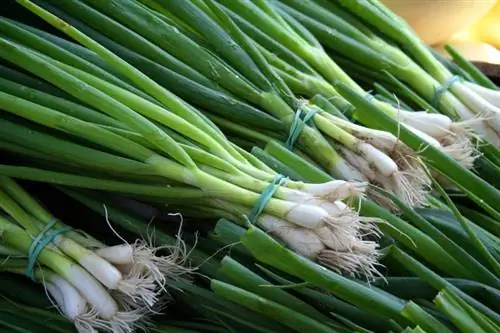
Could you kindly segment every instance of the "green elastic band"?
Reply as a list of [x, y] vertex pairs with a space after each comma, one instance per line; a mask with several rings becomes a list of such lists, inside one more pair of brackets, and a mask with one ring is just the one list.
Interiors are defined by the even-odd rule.
[[302, 108], [299, 108], [295, 114], [293, 121], [291, 125], [289, 135], [285, 143], [288, 150], [293, 150], [294, 145], [301, 133], [303, 129], [308, 122], [318, 111], [314, 108], [309, 108], [309, 109], [303, 120], [301, 120]]
[[31, 244], [28, 253], [28, 263], [26, 268], [25, 275], [34, 281], [35, 281], [34, 271], [34, 267], [37, 260], [40, 254], [46, 246], [52, 242], [56, 236], [62, 233], [67, 232], [71, 230], [71, 228], [66, 226], [64, 227], [58, 228], [50, 232], [49, 232], [58, 220], [54, 219], [46, 224], [42, 231], [37, 235]]
[[254, 206], [248, 217], [249, 223], [254, 224], [258, 217], [262, 212], [280, 185], [281, 186], [288, 178], [283, 175], [277, 174], [272, 183], [270, 183], [266, 189], [262, 192], [260, 197]]
[[434, 95], [432, 99], [432, 103], [430, 104], [436, 108], [440, 107], [439, 106], [440, 100], [442, 95], [451, 88], [451, 86], [457, 82], [462, 80], [461, 76], [455, 75], [454, 75], [440, 86], [435, 89]]

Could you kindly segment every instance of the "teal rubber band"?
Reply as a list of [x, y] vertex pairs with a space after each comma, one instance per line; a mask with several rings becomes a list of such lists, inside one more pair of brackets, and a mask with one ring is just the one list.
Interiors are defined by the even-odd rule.
[[435, 89], [434, 96], [433, 96], [431, 104], [436, 108], [440, 107], [439, 106], [440, 100], [442, 95], [451, 88], [451, 86], [457, 82], [461, 81], [462, 79], [459, 75], [454, 75], [440, 86]]
[[302, 108], [299, 108], [295, 114], [293, 121], [290, 127], [290, 132], [285, 144], [288, 150], [292, 150], [301, 133], [305, 126], [314, 116], [318, 111], [314, 108], [309, 108], [303, 120], [301, 118], [302, 112]]
[[72, 229], [66, 226], [64, 227], [58, 228], [50, 232], [49, 232], [53, 227], [58, 220], [54, 219], [47, 223], [42, 230], [34, 239], [30, 246], [28, 253], [28, 263], [24, 274], [35, 282], [34, 267], [37, 260], [40, 254], [46, 246], [52, 242], [59, 234], [70, 231]]
[[299, 109], [295, 114], [293, 121], [290, 127], [290, 130], [289, 135], [285, 143], [287, 149], [292, 150], [295, 142], [299, 135], [300, 135], [301, 130], [300, 126], [301, 124], [300, 117], [303, 109]]
[[288, 178], [284, 175], [278, 174], [270, 184], [266, 188], [261, 194], [260, 198], [258, 199], [248, 217], [249, 223], [254, 224], [258, 217], [263, 211], [269, 201], [273, 196], [276, 191]]

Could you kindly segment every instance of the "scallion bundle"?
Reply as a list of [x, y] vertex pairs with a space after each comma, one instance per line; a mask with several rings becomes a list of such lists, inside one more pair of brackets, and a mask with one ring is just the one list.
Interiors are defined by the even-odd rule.
[[6, 177], [1, 177], [0, 206], [7, 215], [0, 218], [2, 234], [1, 254], [4, 258], [0, 266], [2, 271], [19, 274], [24, 274], [46, 287], [48, 292], [64, 315], [71, 320], [80, 332], [91, 332], [98, 330], [117, 332], [129, 332], [147, 324], [147, 319], [162, 303], [163, 293], [168, 283], [179, 279], [189, 271], [182, 266], [184, 258], [177, 256], [157, 256], [157, 250], [140, 241], [135, 244], [124, 244], [110, 247], [85, 234], [78, 233], [56, 219], [32, 197], [12, 180]]
[[[278, 7], [305, 25], [327, 47], [337, 53], [373, 70], [386, 71], [406, 82], [444, 114], [461, 123], [451, 123], [450, 119], [442, 116], [425, 115], [424, 119], [434, 122], [432, 126], [425, 126], [428, 122], [423, 121], [418, 114], [414, 116], [403, 112], [401, 119], [432, 136], [437, 135], [441, 137], [447, 135], [462, 137], [466, 127], [473, 128], [493, 145], [498, 145], [498, 131], [495, 124], [499, 115], [496, 107], [483, 98], [488, 95], [487, 89], [466, 81], [462, 82], [452, 75], [421, 42], [404, 22], [389, 11], [379, 1], [375, 2], [362, 1], [334, 3], [330, 1], [304, 1], [276, 1]], [[381, 33], [386, 34], [404, 47], [419, 63], [414, 62], [403, 50], [385, 40]], [[397, 112], [386, 107], [386, 110], [396, 116]], [[479, 89], [483, 92], [482, 98], [476, 94]], [[379, 101], [378, 106], [383, 107]], [[382, 50], [383, 56], [379, 55]]]

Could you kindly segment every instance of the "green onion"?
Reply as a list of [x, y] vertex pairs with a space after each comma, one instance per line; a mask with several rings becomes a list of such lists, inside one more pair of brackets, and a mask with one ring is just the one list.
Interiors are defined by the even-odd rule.
[[338, 332], [333, 328], [325, 325], [308, 317], [287, 308], [274, 302], [261, 298], [254, 294], [249, 292], [217, 280], [211, 280], [211, 287], [215, 294], [254, 310], [271, 317], [294, 329], [298, 329], [302, 331], [309, 330], [313, 332]]
[[446, 45], [445, 48], [448, 53], [452, 56], [453, 60], [458, 66], [472, 77], [476, 82], [484, 87], [496, 90], [498, 90], [498, 87], [485, 75], [476, 67], [473, 65], [465, 58], [455, 49], [450, 45]]

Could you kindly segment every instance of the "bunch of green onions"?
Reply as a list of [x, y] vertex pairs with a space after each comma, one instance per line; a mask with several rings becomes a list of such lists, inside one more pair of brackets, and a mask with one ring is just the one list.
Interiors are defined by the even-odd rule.
[[[349, 78], [341, 68], [330, 59], [319, 43], [323, 41], [328, 48], [330, 42], [336, 45], [345, 47], [345, 52], [356, 56], [361, 52], [353, 52], [349, 38], [353, 33], [356, 37], [360, 33], [343, 20], [343, 15], [337, 16], [325, 9], [320, 10], [316, 3], [291, 1], [299, 10], [281, 4], [277, 5], [279, 12], [264, 3], [238, 2], [223, 1], [228, 11], [248, 34], [253, 37], [255, 43], [263, 52], [276, 71], [295, 93], [311, 98], [319, 94], [331, 101], [340, 111], [351, 113], [353, 117], [363, 123], [363, 117], [360, 112], [356, 112], [349, 103], [335, 88], [340, 81], [365, 97], [374, 105], [422, 138], [425, 143], [441, 149], [454, 158], [467, 168], [471, 168], [474, 160], [477, 155], [470, 141], [470, 134], [465, 123], [453, 123], [451, 119], [444, 115], [405, 111], [400, 108], [376, 99]], [[302, 55], [307, 64], [299, 63], [292, 57], [293, 53]], [[306, 26], [318, 39], [310, 35], [300, 35]], [[313, 20], [305, 15], [310, 12], [315, 13]], [[284, 15], [280, 22], [275, 20], [280, 14]], [[337, 29], [333, 31], [332, 24], [338, 24]], [[330, 26], [321, 26], [324, 20]], [[346, 38], [340, 33], [346, 33]], [[321, 129], [321, 124], [315, 123]], [[257, 22], [266, 22], [258, 25]], [[372, 136], [367, 137], [374, 141]]]
[[[263, 163], [233, 144], [199, 111], [165, 89], [116, 55], [70, 25], [64, 24], [54, 15], [28, 1], [19, 1], [23, 5], [95, 52], [127, 80], [123, 83], [116, 75], [111, 83], [111, 73], [105, 73], [108, 79], [97, 76], [103, 71], [84, 60], [56, 47], [58, 53], [54, 55], [54, 45], [43, 44], [43, 53], [40, 45], [30, 43], [38, 38], [24, 29], [15, 29], [15, 23], [3, 20], [4, 32], [12, 32], [12, 39], [1, 38], [0, 57], [53, 84], [78, 103], [21, 87], [9, 82], [3, 85], [15, 93], [1, 92], [0, 97], [2, 109], [36, 124], [34, 127], [18, 121], [2, 120], [6, 133], [2, 138], [12, 150], [35, 156], [45, 155], [53, 164], [55, 156], [59, 167], [73, 165], [126, 178], [158, 181], [171, 187], [169, 192], [179, 199], [194, 199], [210, 195], [214, 199], [208, 204], [218, 206], [221, 211], [241, 210], [249, 217], [253, 207], [255, 222], [264, 229], [275, 232], [290, 246], [309, 258], [316, 259], [336, 269], [352, 272], [373, 272], [372, 264], [376, 256], [375, 245], [361, 238], [366, 230], [374, 230], [372, 223], [375, 219], [365, 218], [361, 221], [357, 213], [340, 201], [364, 193], [364, 185], [339, 180], [316, 184], [285, 180], [265, 204], [259, 203], [262, 192], [275, 185], [277, 174]], [[344, 253], [352, 254], [360, 262], [343, 266], [337, 255]], [[129, 80], [143, 92], [126, 88]], [[47, 144], [34, 146], [42, 136]], [[86, 65], [90, 70], [85, 71], [77, 66]], [[369, 250], [356, 251], [365, 244]]]
[[[493, 99], [481, 99], [489, 95], [484, 93], [487, 89], [478, 86], [474, 83], [458, 81], [434, 56], [403, 21], [384, 7], [379, 1], [346, 1], [337, 3], [330, 1], [274, 1], [279, 8], [302, 23], [327, 47], [337, 53], [376, 71], [386, 71], [409, 84], [429, 102], [434, 104], [444, 114], [462, 123], [452, 124], [449, 118], [429, 115], [413, 117], [404, 111], [399, 114], [403, 122], [408, 121], [411, 125], [430, 133], [441, 136], [460, 133], [465, 125], [473, 128], [493, 145], [498, 146], [498, 129], [495, 129], [499, 111], [492, 103]], [[396, 46], [386, 41], [382, 33], [401, 44], [409, 55]], [[427, 120], [434, 120], [434, 126], [425, 126]], [[481, 97], [477, 95], [479, 89], [482, 93]], [[450, 87], [442, 88], [447, 83]], [[417, 59], [418, 63], [411, 58]]]
[[115, 332], [131, 332], [139, 328], [147, 326], [148, 317], [157, 310], [164, 301], [163, 293], [167, 285], [182, 278], [189, 270], [183, 267], [185, 258], [177, 248], [168, 256], [157, 256], [157, 250], [142, 241], [131, 244], [108, 246], [88, 235], [72, 230], [54, 217], [21, 187], [11, 179], [1, 176], [0, 181], [0, 206], [5, 214], [0, 217], [2, 235], [0, 271], [26, 275], [36, 282], [44, 286], [56, 306], [74, 325], [79, 332], [93, 332], [97, 330]]
[[[350, 11], [355, 10], [360, 18], [391, 38], [404, 47], [411, 56], [429, 73], [431, 77], [442, 85], [452, 79], [452, 73], [440, 62], [436, 59], [425, 45], [405, 22], [392, 13], [381, 2], [356, 1], [357, 3], [342, 1], [342, 6]], [[450, 94], [443, 98], [453, 101], [452, 107], [448, 108], [450, 113], [454, 111], [465, 120], [470, 119], [470, 114], [476, 117], [484, 118], [487, 132], [481, 132], [494, 146], [498, 147], [498, 137], [499, 133], [498, 122], [500, 118], [498, 99], [498, 91], [482, 87], [472, 82], [459, 81], [449, 86]], [[429, 89], [423, 85], [408, 82], [416, 89]], [[424, 78], [425, 74], [418, 78]], [[455, 102], [453, 98], [460, 100]]]

